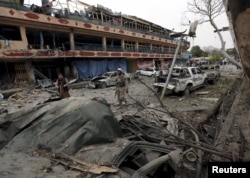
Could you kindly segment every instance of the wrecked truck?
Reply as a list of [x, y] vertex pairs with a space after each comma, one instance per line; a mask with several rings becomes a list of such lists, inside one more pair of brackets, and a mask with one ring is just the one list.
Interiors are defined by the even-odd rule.
[[[208, 82], [208, 78], [206, 73], [203, 72], [200, 68], [196, 67], [174, 67], [171, 75], [169, 83], [167, 87], [168, 91], [170, 92], [179, 93], [183, 93], [183, 95], [189, 95], [191, 91], [192, 91], [203, 86], [206, 86]], [[161, 75], [163, 76], [159, 76], [156, 80], [156, 83], [153, 84], [153, 87], [159, 92], [161, 92], [164, 88], [167, 77], [167, 75]]]
[[[180, 145], [174, 145], [163, 143], [154, 143], [146, 140], [142, 141], [130, 140], [123, 136], [122, 130], [118, 121], [114, 116], [107, 101], [102, 98], [95, 98], [89, 99], [81, 97], [76, 98], [72, 97], [62, 100], [38, 105], [33, 108], [31, 108], [2, 116], [0, 123], [0, 150], [1, 160], [4, 164], [0, 167], [1, 177], [27, 177], [26, 171], [31, 171], [27, 174], [31, 177], [38, 177], [55, 176], [54, 167], [59, 164], [64, 166], [65, 170], [57, 174], [61, 176], [66, 175], [66, 172], [74, 170], [84, 177], [97, 177], [101, 175], [108, 177], [118, 178], [139, 177], [192, 177], [196, 170], [195, 168], [198, 160], [196, 155], [193, 150], [187, 149]], [[30, 163], [30, 159], [32, 162], [32, 169], [29, 169]], [[23, 161], [20, 157], [24, 157]], [[5, 170], [13, 170], [9, 172]], [[72, 173], [69, 174], [74, 177]]]
[[220, 66], [215, 64], [213, 65], [203, 65], [200, 67], [202, 71], [206, 73], [207, 74], [208, 82], [212, 84], [214, 84], [220, 77], [221, 76], [220, 71]]

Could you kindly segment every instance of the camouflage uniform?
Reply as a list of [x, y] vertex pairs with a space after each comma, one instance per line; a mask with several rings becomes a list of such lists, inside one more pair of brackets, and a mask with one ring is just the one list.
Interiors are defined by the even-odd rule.
[[122, 72], [122, 74], [117, 76], [116, 81], [116, 93], [119, 104], [120, 105], [122, 105], [123, 100], [124, 101], [126, 105], [127, 102], [125, 96], [125, 92], [128, 92], [128, 83], [125, 75]]

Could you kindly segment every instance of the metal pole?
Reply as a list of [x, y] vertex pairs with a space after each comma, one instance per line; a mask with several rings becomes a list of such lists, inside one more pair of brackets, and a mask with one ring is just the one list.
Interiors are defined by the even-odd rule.
[[173, 68], [175, 64], [179, 49], [181, 45], [184, 35], [181, 35], [181, 37], [178, 44], [177, 49], [176, 49], [174, 57], [169, 71], [168, 74], [167, 79], [164, 86], [160, 100], [162, 101], [163, 98], [165, 94], [166, 90], [167, 87], [172, 73]]

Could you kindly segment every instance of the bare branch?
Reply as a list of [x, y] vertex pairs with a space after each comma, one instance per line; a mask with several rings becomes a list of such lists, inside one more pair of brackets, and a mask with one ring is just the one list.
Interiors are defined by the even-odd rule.
[[191, 4], [189, 1], [188, 6], [188, 8], [189, 12], [194, 13], [196, 16], [197, 14], [201, 16], [201, 20], [199, 20], [199, 24], [207, 22], [209, 22], [213, 28], [214, 28], [217, 33], [221, 43], [221, 49], [219, 50], [223, 55], [225, 57], [229, 59], [232, 63], [241, 68], [242, 68], [242, 65], [238, 62], [233, 59], [230, 55], [228, 55], [225, 49], [225, 41], [224, 41], [221, 33], [214, 21], [214, 19], [225, 12], [224, 8], [224, 4], [223, 1], [215, 0], [192, 0]]

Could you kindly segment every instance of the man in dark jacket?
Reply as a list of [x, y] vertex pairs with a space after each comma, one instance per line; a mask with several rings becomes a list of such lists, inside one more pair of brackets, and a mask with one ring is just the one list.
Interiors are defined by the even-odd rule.
[[70, 97], [68, 85], [68, 81], [66, 77], [65, 79], [62, 73], [59, 73], [58, 76], [58, 80], [56, 82], [56, 87], [58, 90], [58, 92], [61, 98], [63, 98]]

